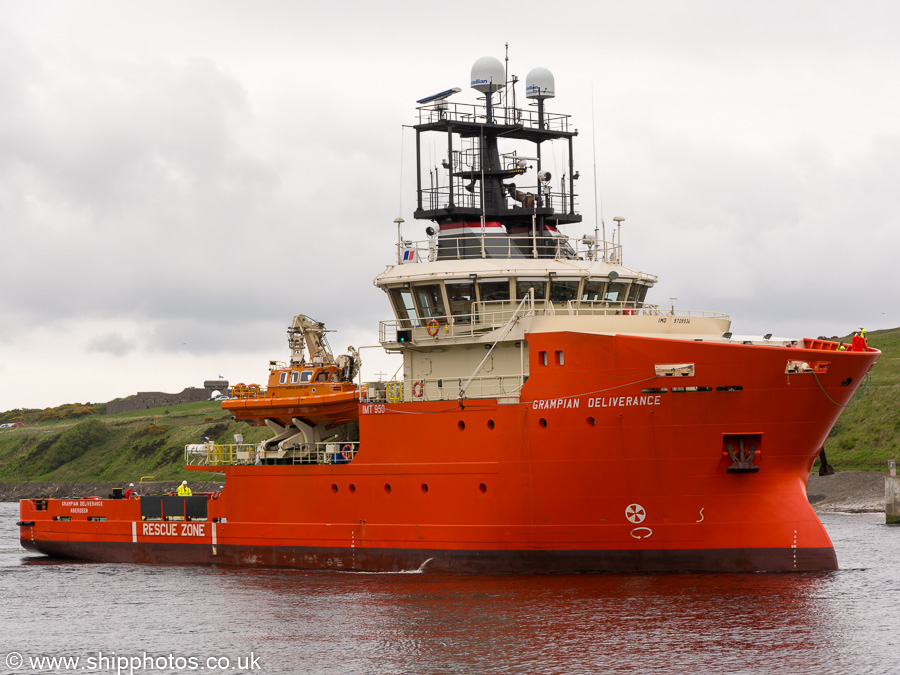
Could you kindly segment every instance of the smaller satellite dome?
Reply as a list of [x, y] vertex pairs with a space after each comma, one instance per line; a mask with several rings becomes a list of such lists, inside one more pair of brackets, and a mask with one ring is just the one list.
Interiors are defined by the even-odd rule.
[[476, 90], [483, 93], [489, 94], [501, 89], [505, 86], [505, 75], [504, 68], [500, 61], [493, 57], [482, 57], [476, 61], [471, 70], [471, 87]]
[[525, 82], [526, 88], [526, 97], [536, 99], [545, 99], [555, 97], [555, 82], [553, 74], [547, 69], [542, 67], [537, 67], [528, 72]]

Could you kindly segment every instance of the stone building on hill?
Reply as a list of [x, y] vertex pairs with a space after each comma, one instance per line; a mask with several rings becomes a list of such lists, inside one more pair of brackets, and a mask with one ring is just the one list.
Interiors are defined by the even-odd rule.
[[139, 392], [135, 395], [129, 397], [108, 402], [106, 409], [107, 414], [112, 414], [194, 402], [208, 400], [217, 392], [224, 393], [228, 391], [229, 381], [222, 379], [204, 381], [202, 388], [196, 387], [187, 387], [179, 393], [172, 394], [160, 392]]

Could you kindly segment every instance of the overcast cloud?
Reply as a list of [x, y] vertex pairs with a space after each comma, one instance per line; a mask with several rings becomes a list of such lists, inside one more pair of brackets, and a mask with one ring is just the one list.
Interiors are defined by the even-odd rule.
[[[420, 239], [427, 223], [414, 222], [414, 134], [409, 130], [417, 98], [456, 85], [472, 100], [466, 84], [472, 62], [484, 54], [504, 58], [503, 43], [510, 43], [510, 71], [522, 77], [539, 64], [553, 70], [558, 90], [549, 108], [571, 114], [580, 133], [576, 149], [582, 226], [568, 230], [574, 236], [593, 230], [596, 181], [606, 221], [622, 215], [626, 265], [660, 276], [651, 300], [663, 305], [728, 312], [735, 332], [806, 336], [845, 334], [860, 324], [871, 330], [900, 326], [900, 295], [895, 262], [900, 241], [895, 193], [900, 168], [899, 7], [892, 2], [597, 2], [566, 7], [533, 1], [515, 5], [464, 1], [446, 5], [415, 2], [349, 3], [217, 2], [3, 2], [0, 13], [0, 410], [112, 399], [141, 390], [177, 391], [221, 374], [233, 382], [263, 381], [268, 360], [287, 357], [285, 329], [294, 313], [306, 313], [334, 328], [333, 348], [377, 344], [378, 321], [391, 318], [389, 305], [371, 281], [393, 259], [396, 216], [406, 218], [405, 237]], [[393, 372], [395, 361], [364, 349], [364, 377]]]

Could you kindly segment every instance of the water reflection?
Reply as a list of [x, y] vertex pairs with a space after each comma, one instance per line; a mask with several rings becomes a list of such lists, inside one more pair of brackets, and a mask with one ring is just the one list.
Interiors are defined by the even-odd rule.
[[812, 574], [755, 574], [495, 576], [343, 573], [229, 568], [88, 564], [36, 558], [16, 549], [5, 528], [0, 534], [0, 592], [5, 601], [1, 627], [12, 645], [47, 654], [84, 654], [89, 650], [238, 656], [259, 653], [264, 672], [355, 673], [672, 673], [839, 673], [890, 672], [898, 642], [892, 620], [898, 592], [891, 575], [900, 551], [900, 530], [880, 526], [877, 516], [827, 517], [843, 570]]

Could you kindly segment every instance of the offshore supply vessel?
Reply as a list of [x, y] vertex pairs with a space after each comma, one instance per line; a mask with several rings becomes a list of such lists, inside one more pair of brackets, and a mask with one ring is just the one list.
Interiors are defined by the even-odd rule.
[[[356, 350], [336, 359], [322, 341], [324, 325], [298, 314], [290, 331], [291, 363], [271, 362], [268, 387], [241, 385], [222, 406], [240, 420], [271, 428], [275, 437], [259, 445], [202, 443], [185, 449], [189, 469], [224, 472], [227, 483], [221, 492], [186, 497], [144, 495], [137, 499], [28, 499], [20, 502], [20, 537], [24, 548], [51, 555], [100, 561], [266, 565], [316, 569], [523, 572], [784, 571], [836, 569], [832, 542], [806, 499], [807, 478], [831, 428], [881, 353], [859, 342], [850, 347], [822, 339], [737, 338], [726, 314], [661, 307], [646, 300], [658, 278], [625, 266], [616, 230], [568, 238], [561, 228], [582, 221], [576, 210], [577, 171], [569, 116], [547, 110], [556, 86], [550, 71], [535, 67], [525, 78], [524, 106], [515, 101], [515, 78], [497, 58], [485, 57], [470, 70], [475, 103], [455, 102], [456, 88], [417, 101], [417, 218], [431, 222], [422, 241], [404, 241], [399, 217], [396, 259], [375, 280], [390, 302], [395, 317], [380, 324], [380, 344], [403, 359], [399, 375], [387, 382], [354, 383], [359, 361]], [[439, 164], [426, 158], [438, 146]]]

